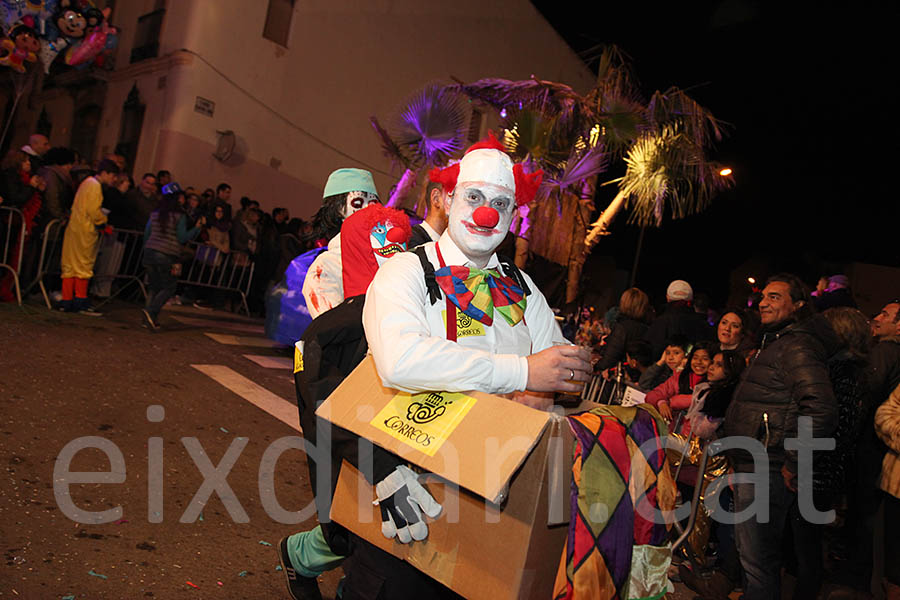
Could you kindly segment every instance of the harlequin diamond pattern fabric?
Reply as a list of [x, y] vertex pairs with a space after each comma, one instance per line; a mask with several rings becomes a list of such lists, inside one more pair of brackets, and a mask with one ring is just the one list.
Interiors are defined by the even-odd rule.
[[[675, 484], [668, 467], [661, 439], [668, 433], [665, 423], [655, 410], [640, 405], [636, 407], [603, 406], [568, 418], [576, 440], [571, 497], [571, 516], [567, 546], [561, 559], [553, 597], [558, 600], [592, 599], [613, 600], [661, 597], [665, 590], [665, 574], [671, 557], [667, 544], [670, 522], [654, 523], [653, 514], [674, 509]], [[632, 571], [641, 573], [640, 577], [631, 578]]]
[[523, 291], [511, 278], [502, 276], [495, 270], [484, 270], [452, 265], [443, 267], [435, 271], [435, 278], [441, 289], [459, 310], [474, 319], [488, 326], [492, 325], [495, 308], [511, 326], [515, 326], [523, 317], [527, 301]]

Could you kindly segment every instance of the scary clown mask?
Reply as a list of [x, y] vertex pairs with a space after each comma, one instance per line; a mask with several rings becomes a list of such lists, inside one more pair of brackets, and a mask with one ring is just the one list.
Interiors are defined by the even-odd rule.
[[405, 251], [411, 232], [408, 216], [404, 212], [375, 203], [359, 210], [345, 220], [341, 229], [341, 246], [342, 274], [345, 298], [364, 293], [379, 267], [393, 256]]
[[377, 194], [359, 190], [355, 190], [347, 193], [343, 214], [345, 219], [360, 210], [372, 204], [380, 202]]
[[466, 257], [476, 262], [485, 263], [503, 240], [509, 229], [517, 207], [529, 203], [533, 198], [542, 178], [542, 171], [529, 175], [524, 173], [521, 165], [513, 165], [503, 146], [491, 133], [489, 139], [473, 145], [458, 164], [432, 171], [431, 180], [441, 182], [448, 195], [449, 209], [449, 235]]

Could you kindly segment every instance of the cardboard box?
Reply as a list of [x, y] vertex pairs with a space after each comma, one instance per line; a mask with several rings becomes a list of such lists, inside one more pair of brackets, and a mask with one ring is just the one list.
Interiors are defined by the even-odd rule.
[[443, 505], [443, 513], [435, 520], [428, 519], [429, 535], [425, 541], [405, 545], [382, 536], [379, 507], [373, 505], [374, 490], [350, 463], [343, 464], [330, 517], [366, 540], [407, 562], [465, 597], [475, 599], [550, 598], [567, 535], [573, 440], [563, 416], [535, 410], [499, 397], [476, 392], [461, 394], [405, 394], [382, 386], [369, 356], [338, 388], [317, 411], [318, 416], [370, 440], [430, 473], [423, 478], [435, 499]]

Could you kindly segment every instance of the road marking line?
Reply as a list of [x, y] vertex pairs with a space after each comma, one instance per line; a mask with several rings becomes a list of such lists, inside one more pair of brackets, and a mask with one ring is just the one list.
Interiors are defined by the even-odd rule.
[[201, 309], [188, 305], [166, 305], [165, 310], [193, 317], [206, 318], [220, 318], [227, 321], [257, 324], [261, 322], [261, 318], [251, 317], [216, 309]]
[[236, 336], [235, 335], [204, 332], [204, 335], [221, 344], [243, 346], [271, 348], [285, 348], [289, 347], [275, 341], [264, 338]]
[[265, 330], [263, 325], [256, 325], [236, 323], [206, 319], [185, 317], [173, 315], [171, 319], [187, 325], [193, 325], [207, 328], [222, 329], [250, 333], [264, 334]]
[[269, 391], [224, 365], [192, 364], [191, 367], [205, 374], [220, 384], [294, 429], [302, 432], [299, 423], [299, 417], [297, 405]]
[[281, 357], [261, 355], [245, 354], [243, 356], [262, 367], [272, 369], [284, 369], [289, 370], [293, 368], [293, 359], [286, 357]]

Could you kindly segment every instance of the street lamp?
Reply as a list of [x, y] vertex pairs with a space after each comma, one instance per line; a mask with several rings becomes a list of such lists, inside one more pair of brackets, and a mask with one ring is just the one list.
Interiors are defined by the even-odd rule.
[[732, 169], [727, 167], [722, 169], [719, 171], [720, 176], [726, 177], [732, 174]]

